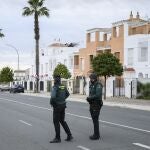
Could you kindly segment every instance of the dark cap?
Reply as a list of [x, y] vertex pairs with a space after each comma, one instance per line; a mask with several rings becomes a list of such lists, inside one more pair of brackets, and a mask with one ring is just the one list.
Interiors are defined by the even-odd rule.
[[53, 76], [54, 80], [54, 84], [60, 84], [61, 80], [61, 76], [59, 75], [55, 75]]
[[61, 78], [60, 75], [54, 75], [54, 78]]
[[96, 73], [92, 73], [89, 77], [90, 79], [94, 79], [97, 80], [97, 76], [98, 77]]

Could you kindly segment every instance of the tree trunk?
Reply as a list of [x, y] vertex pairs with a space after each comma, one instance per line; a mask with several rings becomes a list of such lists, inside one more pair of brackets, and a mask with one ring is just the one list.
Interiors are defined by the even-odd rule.
[[104, 83], [105, 81], [104, 86], [104, 100], [106, 100], [106, 76], [104, 76]]
[[35, 48], [35, 59], [36, 73], [36, 85], [35, 92], [38, 93], [39, 91], [39, 24], [38, 19], [38, 15], [35, 11], [35, 17], [34, 15], [35, 20], [34, 25], [35, 39], [36, 43]]

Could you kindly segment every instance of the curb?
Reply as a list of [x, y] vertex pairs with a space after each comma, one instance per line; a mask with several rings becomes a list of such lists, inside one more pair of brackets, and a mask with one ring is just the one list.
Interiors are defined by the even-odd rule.
[[[139, 110], [150, 111], [150, 106], [148, 105], [133, 104], [131, 103], [128, 104], [124, 102], [125, 103], [121, 103], [118, 101], [110, 101], [112, 102], [105, 100], [107, 101], [103, 101], [104, 105], [106, 106], [117, 107], [124, 108], [135, 109]], [[76, 97], [71, 97], [71, 96], [66, 100], [76, 102], [87, 103], [85, 99]], [[25, 95], [29, 96], [40, 97], [48, 98], [51, 96], [49, 95], [42, 95], [31, 93], [21, 93], [21, 95]]]

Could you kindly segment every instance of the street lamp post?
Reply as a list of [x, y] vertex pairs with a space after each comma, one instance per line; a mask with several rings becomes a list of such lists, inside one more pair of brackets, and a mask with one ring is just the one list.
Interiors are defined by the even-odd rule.
[[16, 51], [18, 58], [18, 71], [19, 69], [19, 50], [18, 52], [17, 48], [10, 44], [5, 44], [8, 46], [12, 48]]

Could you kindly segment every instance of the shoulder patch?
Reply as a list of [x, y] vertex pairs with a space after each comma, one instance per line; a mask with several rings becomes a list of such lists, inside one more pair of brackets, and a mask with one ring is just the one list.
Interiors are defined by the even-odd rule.
[[66, 89], [65, 88], [65, 86], [62, 85], [58, 87], [61, 89], [62, 90]]

